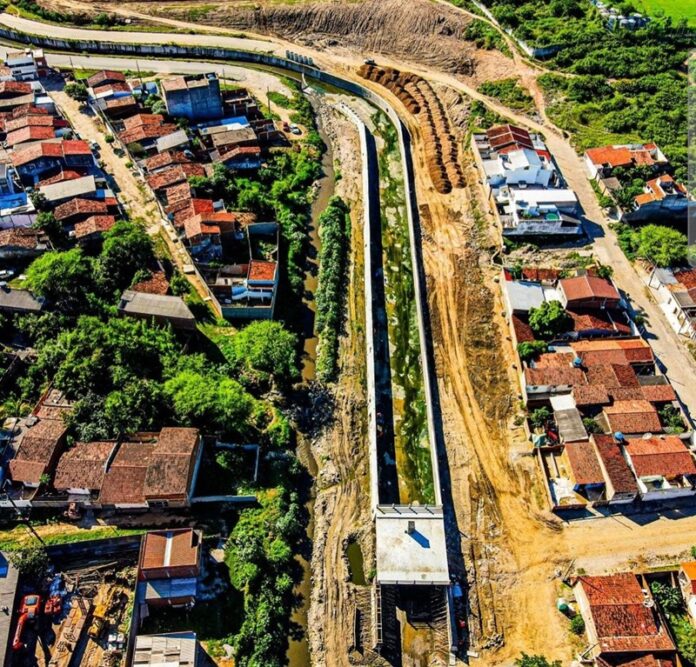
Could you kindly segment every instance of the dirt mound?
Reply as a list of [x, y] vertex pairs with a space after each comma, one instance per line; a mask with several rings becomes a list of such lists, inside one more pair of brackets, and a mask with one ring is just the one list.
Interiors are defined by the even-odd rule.
[[465, 32], [471, 20], [468, 16], [447, 7], [434, 4], [429, 0], [359, 0], [355, 2], [323, 2], [242, 6], [229, 2], [204, 4], [197, 10], [188, 3], [156, 2], [128, 2], [129, 6], [140, 11], [181, 20], [190, 20], [193, 15], [195, 22], [274, 35], [316, 48], [330, 49], [339, 47], [377, 54], [406, 57], [423, 64], [466, 75], [473, 75], [475, 46], [465, 40]]
[[458, 142], [449, 117], [439, 97], [428, 82], [416, 74], [402, 72], [392, 68], [382, 68], [365, 64], [360, 68], [359, 73], [365, 79], [376, 82], [390, 90], [404, 105], [408, 111], [420, 119], [428, 170], [435, 189], [442, 194], [449, 194], [453, 188], [461, 188], [465, 185], [461, 168]]

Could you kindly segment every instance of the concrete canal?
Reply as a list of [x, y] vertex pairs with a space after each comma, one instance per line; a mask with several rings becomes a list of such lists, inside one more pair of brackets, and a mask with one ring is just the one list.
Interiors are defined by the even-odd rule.
[[391, 410], [383, 408], [379, 415], [378, 424], [386, 439], [393, 438], [393, 446], [385, 442], [384, 456], [395, 465], [398, 490], [379, 499], [384, 503], [409, 504], [434, 504], [435, 500], [431, 452], [428, 431], [423, 371], [414, 286], [414, 277], [404, 184], [404, 176], [396, 130], [385, 114], [377, 113], [373, 118], [377, 143], [380, 195], [381, 255], [390, 377]]

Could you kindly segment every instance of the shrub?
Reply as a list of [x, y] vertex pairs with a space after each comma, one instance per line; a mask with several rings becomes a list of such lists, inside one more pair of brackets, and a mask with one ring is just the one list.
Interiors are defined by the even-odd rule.
[[543, 406], [538, 408], [531, 412], [529, 416], [529, 420], [533, 428], [542, 428], [552, 419], [552, 413], [547, 407]]
[[576, 614], [570, 621], [570, 628], [572, 633], [579, 636], [583, 634], [585, 630], [585, 623], [583, 618], [580, 614]]
[[87, 86], [81, 82], [77, 81], [69, 83], [65, 86], [65, 92], [68, 96], [77, 101], [83, 102], [87, 100], [88, 96]]
[[521, 361], [525, 362], [535, 358], [547, 351], [548, 347], [546, 341], [525, 341], [517, 345], [517, 351]]
[[543, 339], [550, 339], [559, 334], [567, 330], [570, 323], [570, 318], [559, 301], [553, 300], [544, 303], [537, 308], [530, 309], [529, 322], [530, 326], [535, 334]]

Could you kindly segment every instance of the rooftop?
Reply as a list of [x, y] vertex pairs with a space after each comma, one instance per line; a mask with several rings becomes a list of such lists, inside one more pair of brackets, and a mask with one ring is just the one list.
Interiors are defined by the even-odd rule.
[[673, 435], [645, 438], [631, 438], [627, 440], [626, 447], [637, 476], [642, 477], [661, 476], [667, 478], [684, 475], [696, 475], [696, 467], [692, 454], [681, 439]]
[[609, 653], [619, 652], [674, 651], [674, 646], [665, 629], [658, 621], [653, 608], [646, 606], [643, 591], [635, 575], [628, 572], [597, 577], [586, 576], [580, 577], [578, 581], [588, 600], [593, 623], [599, 639], [601, 651]]
[[587, 485], [604, 484], [604, 478], [595, 449], [591, 442], [571, 442], [566, 444], [564, 450], [566, 453], [572, 470], [575, 483], [579, 485]]
[[599, 277], [587, 275], [573, 277], [559, 280], [559, 286], [569, 302], [584, 300], [608, 300], [618, 302], [621, 298], [618, 291], [611, 281]]
[[141, 571], [171, 567], [192, 566], [198, 565], [200, 553], [200, 540], [197, 532], [189, 528], [174, 530], [149, 531], [144, 537], [139, 566]]
[[76, 240], [95, 234], [102, 234], [110, 230], [116, 223], [115, 217], [111, 215], [94, 215], [81, 222], [76, 223], [74, 228]]
[[450, 584], [442, 509], [420, 507], [411, 509], [404, 507], [394, 510], [390, 507], [377, 509], [376, 517], [377, 551], [376, 556], [377, 582], [383, 584], [431, 584], [446, 585]]
[[123, 294], [120, 301], [119, 310], [127, 314], [136, 314], [169, 319], [188, 320], [195, 323], [195, 318], [181, 297], [145, 293], [126, 290]]
[[106, 465], [117, 444], [115, 441], [103, 441], [99, 442], [78, 442], [60, 457], [54, 477], [54, 486], [57, 490], [78, 489], [88, 489], [94, 491], [100, 489], [106, 472]]
[[125, 82], [126, 78], [123, 73], [111, 70], [103, 70], [91, 76], [87, 80], [87, 85], [92, 88], [110, 82]]
[[604, 407], [603, 412], [607, 420], [611, 432], [620, 432], [626, 434], [632, 434], [652, 432], [662, 433], [662, 426], [655, 407], [646, 400], [617, 400], [612, 405]]
[[181, 632], [177, 633], [150, 635], [136, 635], [133, 662], [133, 667], [195, 667], [196, 662], [197, 642], [195, 632]]
[[622, 453], [619, 445], [611, 435], [606, 435], [596, 434], [591, 437], [594, 441], [599, 458], [604, 465], [608, 477], [616, 494], [637, 494], [637, 483]]

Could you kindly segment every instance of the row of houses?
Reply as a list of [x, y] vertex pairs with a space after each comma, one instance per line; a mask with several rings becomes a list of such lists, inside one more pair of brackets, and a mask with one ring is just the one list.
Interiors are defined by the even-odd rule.
[[664, 221], [685, 221], [688, 207], [691, 199], [685, 186], [674, 179], [670, 172], [671, 164], [659, 147], [655, 143], [640, 144], [610, 145], [588, 149], [584, 154], [584, 162], [590, 179], [596, 182], [601, 192], [612, 198], [624, 187], [632, 184], [637, 169], [646, 177], [643, 192], [634, 196], [630, 206], [621, 211], [621, 219], [628, 223], [638, 223], [655, 220]]
[[201, 437], [196, 428], [166, 427], [156, 433], [140, 433], [110, 441], [78, 442], [68, 447], [68, 427], [66, 422], [74, 406], [59, 390], [49, 389], [41, 398], [15, 439], [15, 451], [7, 466], [7, 473], [11, 486], [9, 492], [16, 502], [40, 499], [60, 504], [75, 503], [81, 507], [118, 510], [189, 507], [202, 450]]
[[[223, 94], [216, 74], [182, 76], [146, 84], [139, 81], [129, 81], [119, 72], [103, 71], [88, 79], [92, 103], [106, 119], [120, 143], [127, 148], [175, 231], [177, 240], [182, 240], [194, 265], [227, 319], [272, 318], [279, 278], [278, 256], [279, 226], [275, 221], [259, 221], [252, 213], [226, 210], [223, 200], [214, 200], [205, 188], [196, 186], [196, 178], [204, 180], [213, 176], [216, 164], [240, 173], [257, 170], [262, 165], [262, 149], [278, 136], [273, 123], [263, 117], [256, 102], [242, 89]], [[147, 98], [160, 94], [167, 113], [153, 113]]]
[[[525, 269], [516, 277], [510, 269], [503, 272], [504, 299], [514, 341], [523, 356], [519, 377], [529, 417], [530, 436], [545, 475], [550, 504], [555, 510], [584, 508], [601, 504], [620, 504], [672, 499], [696, 494], [696, 466], [690, 447], [690, 434], [676, 394], [667, 377], [661, 373], [649, 344], [641, 338], [613, 281], [590, 271], [563, 278], [552, 269]], [[542, 339], [532, 327], [535, 311], [555, 302], [564, 312], [564, 324], [554, 334]]]
[[566, 186], [564, 179], [540, 135], [530, 133], [525, 129], [511, 125], [493, 126], [484, 133], [474, 133], [472, 137], [472, 148], [492, 210], [502, 228], [503, 237], [510, 239], [540, 239], [569, 240], [581, 237], [584, 233], [579, 216], [579, 204], [576, 194]]
[[[99, 244], [103, 235], [114, 226], [121, 216], [121, 208], [95, 158], [94, 147], [77, 136], [67, 120], [59, 114], [37, 77], [47, 74], [42, 53], [29, 51], [8, 55], [2, 78], [21, 67], [22, 81], [0, 80], [0, 142], [0, 259], [6, 260], [5, 266], [19, 269], [52, 246], [47, 234], [35, 226], [38, 214], [34, 202], [40, 201], [42, 211], [49, 212], [73, 243], [88, 248]], [[137, 285], [124, 294], [119, 309], [123, 315], [151, 319], [186, 329], [195, 329], [195, 318], [181, 299], [167, 294], [169, 282], [165, 279]], [[37, 313], [51, 306], [25, 290], [10, 288], [4, 279], [0, 288], [0, 311], [7, 313]], [[8, 277], [18, 272], [7, 268]]]

